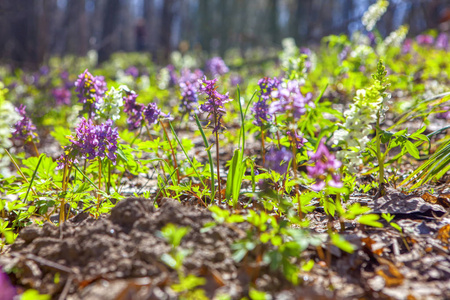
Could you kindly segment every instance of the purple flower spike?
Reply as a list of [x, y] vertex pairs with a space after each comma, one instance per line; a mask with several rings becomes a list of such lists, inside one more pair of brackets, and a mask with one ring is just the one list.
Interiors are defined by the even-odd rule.
[[156, 103], [149, 103], [149, 105], [145, 108], [144, 113], [145, 118], [148, 122], [150, 124], [156, 124], [160, 115], [161, 115], [161, 110], [157, 107]]
[[436, 40], [436, 42], [435, 47], [438, 49], [448, 50], [449, 46], [449, 39], [446, 33], [440, 33]]
[[412, 43], [414, 42], [410, 39], [406, 39], [403, 43], [402, 48], [402, 54], [406, 54], [410, 52], [412, 48]]
[[433, 36], [429, 35], [421, 34], [423, 35], [418, 35], [416, 38], [417, 43], [420, 45], [430, 45], [434, 43], [434, 39]]
[[193, 112], [197, 113], [196, 106], [198, 102], [198, 97], [197, 93], [198, 89], [198, 84], [196, 84], [192, 83], [188, 81], [186, 82], [182, 82], [179, 84], [181, 91], [181, 95], [182, 97], [180, 105], [180, 110], [185, 112], [189, 114]]
[[171, 119], [170, 118], [170, 112], [169, 114], [165, 114], [161, 112], [161, 110], [157, 107], [156, 103], [149, 103], [149, 104], [145, 109], [143, 113], [145, 118], [148, 122], [151, 126], [151, 124], [155, 124], [157, 123], [160, 116]]
[[82, 158], [91, 160], [98, 157], [102, 158], [107, 157], [115, 164], [116, 156], [118, 133], [118, 128], [112, 128], [113, 123], [112, 120], [108, 120], [104, 123], [99, 125], [94, 125], [91, 119], [87, 120], [82, 117], [79, 125], [76, 129], [76, 137], [70, 137], [70, 141], [72, 142], [73, 149], [76, 154], [80, 154]]
[[145, 109], [145, 106], [136, 102], [136, 99], [138, 95], [132, 91], [128, 93], [127, 94], [127, 95], [123, 97], [124, 103], [124, 111], [128, 116], [127, 121], [128, 127], [130, 131], [138, 129], [142, 124], [143, 117], [143, 113]]
[[223, 116], [226, 112], [224, 108], [224, 104], [231, 101], [227, 93], [223, 95], [216, 91], [217, 87], [215, 85], [218, 79], [207, 80], [206, 76], [201, 80], [200, 93], [208, 95], [207, 102], [199, 106], [200, 112], [207, 112], [209, 117], [213, 117], [213, 121], [217, 122], [212, 132], [215, 133], [222, 127], [221, 120]]
[[266, 155], [266, 167], [270, 169], [275, 171], [280, 174], [285, 174], [287, 171], [288, 165], [291, 160], [293, 157], [293, 153], [285, 148], [281, 148], [283, 149], [279, 150], [275, 148], [271, 148], [271, 149]]
[[57, 164], [58, 164], [56, 168], [54, 169], [59, 170], [64, 169], [64, 168], [66, 164], [69, 166], [73, 164], [78, 164], [79, 162], [77, 159], [69, 156], [66, 157], [63, 153], [57, 160]]
[[92, 118], [95, 114], [95, 111], [98, 107], [98, 101], [103, 98], [105, 93], [107, 89], [106, 83], [103, 76], [94, 76], [86, 70], [81, 74], [80, 74], [74, 84], [76, 88], [75, 91], [79, 99], [79, 102], [84, 104], [84, 109], [90, 112]]
[[278, 90], [271, 93], [272, 97], [278, 100], [273, 102], [270, 106], [269, 111], [270, 114], [279, 113], [292, 112], [293, 118], [297, 120], [306, 113], [306, 105], [309, 105], [310, 107], [314, 107], [314, 103], [312, 100], [312, 94], [308, 93], [304, 97], [300, 90], [298, 81], [292, 80], [282, 84], [278, 88]]
[[31, 119], [27, 117], [25, 109], [26, 109], [26, 105], [21, 105], [17, 108], [16, 106], [15, 111], [23, 118], [14, 124], [14, 130], [12, 134], [13, 138], [27, 142], [30, 141], [34, 141], [38, 142], [38, 137], [36, 133], [35, 132], [36, 128], [34, 124], [32, 123]]
[[71, 103], [70, 99], [71, 95], [70, 90], [69, 90], [65, 88], [57, 88], [52, 91], [52, 94], [55, 100], [57, 106], [65, 105], [70, 105]]
[[134, 66], [130, 66], [130, 67], [126, 69], [124, 73], [127, 75], [131, 75], [132, 77], [137, 78], [139, 76], [139, 72], [138, 68]]
[[322, 141], [321, 141], [316, 152], [315, 153], [310, 151], [308, 153], [312, 162], [314, 162], [314, 166], [307, 166], [308, 176], [312, 178], [316, 179], [316, 181], [311, 187], [313, 190], [318, 191], [322, 190], [327, 184], [332, 187], [336, 187], [338, 188], [343, 186], [339, 176], [335, 173], [340, 167], [342, 165], [340, 161], [337, 160], [334, 155], [329, 152], [327, 148]]
[[258, 102], [256, 102], [252, 108], [252, 111], [255, 115], [255, 119], [253, 122], [254, 125], [261, 126], [263, 125], [263, 121], [269, 121], [272, 119], [272, 115], [267, 111], [269, 111], [269, 107], [267, 103], [266, 104], [267, 99], [262, 97], [261, 97]]
[[260, 87], [260, 98], [258, 102], [256, 102], [252, 109], [255, 115], [255, 119], [253, 123], [258, 126], [262, 126], [264, 121], [270, 121], [272, 118], [272, 114], [269, 113], [269, 106], [267, 102], [271, 96], [272, 92], [277, 89], [280, 84], [279, 80], [275, 76], [274, 78], [264, 77], [257, 82]]
[[293, 131], [287, 131], [287, 134], [289, 139], [291, 143], [293, 142], [296, 146], [297, 149], [301, 149], [307, 141], [304, 137], [298, 134], [297, 132]]
[[14, 299], [17, 294], [16, 288], [12, 285], [7, 275], [0, 269], [0, 300], [9, 300]]
[[208, 72], [214, 77], [220, 76], [225, 74], [229, 72], [229, 69], [221, 57], [214, 57], [212, 58], [206, 62], [205, 68], [207, 72]]

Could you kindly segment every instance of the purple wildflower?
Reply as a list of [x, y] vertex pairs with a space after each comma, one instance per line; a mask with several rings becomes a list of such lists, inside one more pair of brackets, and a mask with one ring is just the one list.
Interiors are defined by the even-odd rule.
[[269, 105], [265, 102], [267, 102], [267, 98], [260, 97], [260, 98], [255, 104], [252, 108], [252, 112], [255, 113], [255, 119], [253, 122], [254, 125], [261, 126], [263, 125], [263, 121], [269, 121], [272, 119], [272, 115], [268, 113], [269, 107]]
[[149, 103], [149, 105], [145, 108], [143, 113], [145, 118], [148, 122], [150, 124], [155, 124], [158, 122], [158, 118], [161, 116], [168, 118], [170, 118], [170, 114], [166, 114], [162, 113], [160, 109], [157, 107], [156, 103]]
[[434, 43], [434, 39], [433, 36], [429, 35], [421, 34], [423, 35], [418, 35], [416, 38], [417, 43], [420, 45], [430, 45]]
[[440, 113], [438, 113], [436, 114], [436, 118], [440, 119], [444, 119], [449, 120], [450, 118], [450, 108], [449, 106], [446, 106], [442, 107], [442, 109], [447, 111]]
[[342, 51], [338, 54], [339, 61], [342, 63], [345, 59], [346, 60], [349, 55], [351, 51], [352, 50], [350, 46], [345, 46]]
[[311, 187], [313, 190], [318, 191], [322, 190], [327, 185], [338, 188], [343, 186], [339, 176], [335, 173], [340, 167], [342, 165], [341, 162], [336, 159], [334, 155], [329, 152], [327, 148], [321, 140], [316, 153], [309, 151], [308, 154], [310, 158], [315, 164], [312, 166], [307, 166], [308, 176], [316, 180], [314, 184]]
[[272, 92], [276, 89], [277, 89], [280, 84], [280, 82], [276, 77], [272, 78], [268, 77], [263, 77], [265, 78], [261, 78], [258, 82], [258, 84], [260, 87], [261, 96], [266, 99], [270, 97]]
[[131, 75], [132, 77], [137, 78], [139, 76], [139, 72], [138, 68], [134, 66], [130, 66], [130, 67], [126, 69], [124, 73], [127, 75]]
[[186, 68], [181, 71], [181, 75], [178, 81], [180, 83], [185, 82], [189, 82], [198, 85], [198, 80], [202, 78], [204, 76], [203, 72], [199, 69], [195, 69], [194, 72], [191, 72], [188, 68], [187, 70]]
[[262, 126], [264, 121], [269, 121], [272, 119], [272, 115], [269, 112], [269, 106], [266, 101], [270, 98], [271, 94], [280, 84], [279, 80], [275, 76], [274, 78], [264, 77], [258, 81], [260, 88], [260, 99], [255, 104], [252, 109], [255, 114], [255, 119], [252, 123], [258, 126]]
[[70, 141], [72, 142], [73, 148], [76, 154], [80, 154], [83, 159], [94, 159], [98, 157], [102, 158], [107, 157], [115, 164], [116, 156], [118, 133], [118, 128], [112, 128], [113, 123], [112, 120], [108, 120], [104, 123], [99, 125], [94, 125], [91, 119], [87, 120], [83, 117], [79, 125], [76, 129], [76, 137], [70, 137]]
[[15, 108], [15, 110], [22, 118], [22, 119], [15, 123], [14, 126], [14, 130], [12, 134], [14, 138], [28, 142], [29, 141], [38, 141], [38, 137], [36, 133], [34, 131], [36, 130], [36, 126], [32, 123], [31, 119], [27, 117], [25, 109], [26, 109], [26, 105], [19, 105], [21, 106]]
[[212, 58], [206, 62], [205, 67], [206, 71], [210, 73], [213, 77], [217, 77], [218, 76], [223, 75], [229, 72], [229, 69], [221, 57], [214, 57]]
[[80, 162], [75, 158], [71, 157], [67, 155], [61, 154], [61, 155], [56, 161], [58, 165], [57, 166], [55, 169], [58, 170], [64, 169], [64, 167], [67, 163], [68, 166], [75, 164], [77, 164]]
[[244, 80], [243, 80], [242, 76], [241, 76], [237, 74], [230, 76], [230, 82], [232, 86], [236, 86], [243, 83]]
[[188, 81], [186, 82], [182, 82], [179, 84], [181, 91], [181, 95], [182, 97], [180, 105], [180, 109], [188, 114], [192, 112], [192, 111], [197, 112], [196, 109], [197, 108], [193, 105], [196, 105], [198, 101], [197, 89], [198, 91], [197, 84], [192, 83]]
[[138, 95], [132, 91], [128, 92], [127, 91], [127, 95], [123, 97], [124, 103], [124, 112], [128, 114], [127, 122], [129, 130], [135, 130], [139, 128], [142, 124], [143, 117], [143, 113], [145, 109], [145, 105], [138, 103], [136, 103], [136, 99]]
[[412, 48], [412, 40], [410, 39], [406, 39], [403, 44], [402, 47], [402, 54], [406, 54], [410, 52]]
[[221, 120], [223, 116], [226, 112], [224, 108], [224, 104], [231, 101], [227, 93], [223, 95], [216, 91], [217, 87], [215, 85], [217, 81], [217, 78], [208, 81], [205, 75], [201, 81], [200, 93], [208, 95], [207, 102], [199, 106], [200, 112], [207, 112], [209, 117], [213, 117], [215, 122], [215, 126], [212, 133], [215, 133], [222, 127]]
[[167, 68], [169, 72], [170, 79], [169, 82], [169, 86], [173, 86], [177, 84], [178, 83], [178, 79], [177, 75], [175, 71], [175, 67], [172, 65], [168, 65]]
[[75, 91], [79, 99], [79, 102], [84, 104], [84, 110], [90, 112], [91, 117], [95, 115], [95, 111], [98, 107], [99, 100], [103, 97], [107, 89], [106, 83], [103, 76], [94, 76], [86, 70], [81, 74], [80, 74], [74, 84], [76, 88]]
[[16, 288], [12, 285], [7, 275], [0, 269], [0, 300], [9, 300], [14, 299], [17, 294]]
[[292, 80], [284, 83], [279, 86], [277, 91], [273, 91], [271, 94], [274, 99], [279, 99], [276, 101], [272, 102], [269, 109], [269, 113], [272, 114], [282, 112], [292, 112], [293, 119], [298, 119], [306, 113], [306, 105], [309, 105], [310, 107], [314, 107], [314, 103], [312, 100], [312, 94], [308, 93], [304, 97], [300, 90], [298, 81]]
[[442, 49], [447, 50], [449, 46], [449, 39], [446, 33], [440, 33], [437, 38], [436, 40], [436, 44], [435, 45], [437, 49]]
[[53, 89], [52, 94], [55, 100], [57, 106], [65, 105], [70, 105], [71, 103], [70, 99], [71, 95], [70, 90], [69, 90], [65, 88], [55, 88], [57, 89]]
[[280, 149], [282, 150], [278, 150], [277, 148], [273, 147], [266, 155], [266, 167], [270, 169], [275, 171], [280, 174], [285, 174], [287, 171], [288, 165], [291, 160], [293, 157], [293, 153], [285, 148]]
[[307, 141], [304, 137], [300, 135], [295, 131], [287, 131], [288, 138], [291, 143], [295, 144], [297, 149], [301, 149]]

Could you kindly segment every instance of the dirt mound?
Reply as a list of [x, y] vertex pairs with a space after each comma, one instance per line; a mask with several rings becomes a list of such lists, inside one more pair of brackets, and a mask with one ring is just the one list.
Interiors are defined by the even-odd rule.
[[[111, 215], [97, 220], [87, 215], [79, 215], [58, 228], [46, 223], [43, 227], [31, 226], [24, 228], [8, 253], [0, 258], [0, 264], [9, 269], [14, 268], [22, 271], [15, 274], [17, 284], [33, 288], [56, 297], [66, 297], [72, 299], [169, 299], [177, 297], [169, 287], [178, 280], [177, 272], [169, 267], [161, 261], [161, 256], [171, 251], [171, 246], [158, 233], [168, 223], [192, 228], [183, 239], [180, 247], [191, 251], [183, 263], [185, 273], [206, 278], [206, 284], [201, 287], [209, 298], [225, 293], [236, 299], [246, 296], [251, 282], [248, 272], [232, 259], [231, 244], [243, 235], [246, 224], [227, 226], [216, 226], [207, 231], [201, 230], [205, 224], [214, 220], [209, 211], [184, 206], [177, 201], [165, 198], [157, 210], [149, 199], [137, 198], [129, 198], [119, 202], [112, 210]], [[263, 289], [269, 289], [275, 292], [291, 288], [282, 275], [268, 271], [261, 281]], [[292, 290], [288, 294], [293, 297]]]

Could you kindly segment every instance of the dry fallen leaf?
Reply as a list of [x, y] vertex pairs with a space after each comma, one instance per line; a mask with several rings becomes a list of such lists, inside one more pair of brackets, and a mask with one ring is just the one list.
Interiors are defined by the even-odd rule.
[[386, 259], [382, 258], [377, 258], [378, 262], [382, 265], [376, 270], [376, 274], [384, 278], [386, 287], [394, 287], [403, 284], [404, 278], [403, 274], [399, 271], [397, 267], [390, 261]]
[[450, 224], [448, 224], [440, 228], [437, 235], [437, 239], [439, 239], [442, 243], [447, 244], [449, 244], [450, 242]]

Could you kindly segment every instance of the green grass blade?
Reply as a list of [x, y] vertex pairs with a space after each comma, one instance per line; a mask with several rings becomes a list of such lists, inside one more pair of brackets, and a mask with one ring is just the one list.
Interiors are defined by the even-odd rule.
[[[208, 141], [198, 118], [197, 114], [194, 114], [195, 120], [203, 139], [206, 149], [208, 156], [210, 166], [211, 180], [210, 178], [211, 184], [211, 199], [214, 199], [215, 195], [215, 188], [214, 169], [213, 162], [211, 153]], [[221, 178], [217, 179], [220, 180], [220, 179]]]
[[76, 169], [94, 188], [98, 191], [99, 189], [91, 180], [76, 164], [73, 164], [73, 165]]
[[174, 136], [180, 147], [188, 160], [190, 164], [194, 170], [194, 171], [198, 177], [203, 186], [205, 187], [205, 185], [200, 175], [197, 171], [197, 170], [194, 166], [192, 161], [185, 150], [185, 149], [182, 144], [177, 135], [171, 122], [170, 121], [168, 122], [171, 129], [172, 133]]
[[24, 203], [26, 201], [35, 178], [39, 167], [42, 160], [45, 155], [43, 154], [41, 154], [36, 167], [34, 171], [30, 182], [24, 199]]

